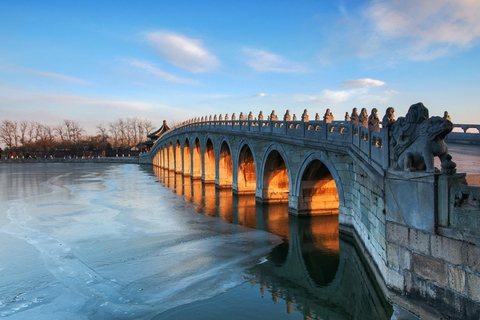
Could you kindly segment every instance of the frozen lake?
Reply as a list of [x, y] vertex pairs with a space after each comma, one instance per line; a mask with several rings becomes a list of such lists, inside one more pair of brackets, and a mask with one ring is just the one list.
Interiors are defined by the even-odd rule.
[[150, 318], [173, 307], [216, 295], [245, 281], [244, 271], [265, 259], [270, 250], [281, 242], [280, 238], [269, 233], [232, 224], [195, 213], [193, 204], [183, 201], [159, 184], [157, 178], [136, 165], [44, 164], [32, 164], [16, 165], [0, 164], [0, 316], [8, 316], [14, 319], [97, 319], [120, 318], [125, 319]]

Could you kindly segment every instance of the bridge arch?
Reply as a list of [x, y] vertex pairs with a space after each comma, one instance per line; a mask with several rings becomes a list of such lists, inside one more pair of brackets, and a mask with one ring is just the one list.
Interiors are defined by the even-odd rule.
[[236, 173], [234, 170], [234, 181], [235, 191], [239, 194], [255, 194], [257, 177], [257, 163], [256, 158], [254, 153], [254, 149], [250, 141], [245, 139], [240, 142], [239, 147], [237, 154], [237, 168]]
[[191, 174], [191, 160], [192, 162], [191, 155], [191, 150], [189, 141], [188, 136], [185, 140], [183, 150], [183, 174], [186, 176], [190, 176]]
[[197, 135], [195, 136], [193, 148], [192, 163], [192, 177], [195, 179], [201, 179], [202, 177], [202, 154], [200, 140]]
[[178, 173], [182, 173], [182, 150], [181, 145], [179, 140], [177, 138], [175, 145], [175, 172]]
[[228, 140], [224, 138], [221, 143], [218, 157], [218, 186], [221, 188], [227, 188], [232, 187], [233, 177], [233, 162], [231, 148]]
[[164, 168], [164, 163], [163, 159], [164, 155], [164, 147], [161, 147], [157, 153], [156, 154], [156, 166]]
[[288, 202], [292, 183], [291, 182], [291, 170], [288, 156], [282, 147], [277, 143], [272, 143], [265, 151], [263, 155], [261, 168], [257, 180], [257, 197], [264, 203]]
[[324, 214], [338, 214], [340, 206], [345, 206], [345, 201], [344, 194], [340, 176], [333, 163], [324, 152], [316, 151], [308, 154], [303, 161], [299, 169], [293, 190], [292, 195], [297, 201], [296, 207], [290, 207], [299, 214], [317, 215]]
[[161, 149], [162, 149], [161, 167], [165, 169], [166, 168], [168, 168], [168, 147], [165, 143]]
[[160, 146], [155, 154], [156, 160], [155, 165], [159, 167], [164, 167], [163, 156], [164, 158], [164, 146]]
[[205, 183], [210, 183], [215, 182], [215, 174], [216, 170], [215, 161], [215, 150], [212, 138], [208, 137], [206, 140], [205, 145], [203, 156], [204, 156], [203, 166], [204, 170], [204, 174], [203, 179]]
[[168, 152], [168, 168], [169, 170], [173, 170], [175, 169], [175, 165], [174, 150], [173, 144], [170, 140]]

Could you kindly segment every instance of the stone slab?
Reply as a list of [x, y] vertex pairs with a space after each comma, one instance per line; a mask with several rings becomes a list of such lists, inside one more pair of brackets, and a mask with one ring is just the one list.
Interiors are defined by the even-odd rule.
[[451, 266], [449, 268], [449, 287], [455, 291], [460, 293], [463, 294], [465, 293], [466, 285], [466, 275], [464, 270]]
[[413, 254], [413, 271], [422, 278], [436, 282], [444, 287], [448, 286], [448, 280], [447, 265], [439, 261], [417, 254]]
[[408, 247], [412, 250], [426, 255], [430, 255], [430, 235], [422, 231], [414, 229], [409, 229], [408, 236]]
[[472, 244], [465, 244], [465, 262], [466, 266], [474, 272], [478, 274], [480, 274], [480, 248]]
[[435, 208], [436, 204], [435, 189], [435, 179], [433, 175], [423, 175], [413, 176], [410, 174], [401, 175], [387, 176], [385, 184], [385, 193], [386, 215], [387, 220], [391, 221], [431, 233], [434, 233], [435, 227]]
[[390, 242], [406, 247], [408, 247], [408, 228], [402, 225], [388, 221], [387, 220], [386, 225], [387, 241]]
[[477, 276], [473, 274], [468, 273], [467, 275], [468, 289], [468, 293], [469, 297], [478, 303], [480, 303], [480, 277]]
[[462, 265], [462, 242], [460, 241], [441, 236], [432, 235], [431, 240], [431, 253], [433, 257], [441, 259], [455, 265]]

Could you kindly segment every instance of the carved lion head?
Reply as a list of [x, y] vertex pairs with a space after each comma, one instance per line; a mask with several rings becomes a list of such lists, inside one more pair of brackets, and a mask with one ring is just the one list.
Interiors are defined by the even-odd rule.
[[425, 134], [428, 140], [443, 140], [447, 134], [453, 130], [453, 126], [452, 122], [444, 118], [436, 116], [433, 116], [424, 121], [421, 126], [421, 134]]

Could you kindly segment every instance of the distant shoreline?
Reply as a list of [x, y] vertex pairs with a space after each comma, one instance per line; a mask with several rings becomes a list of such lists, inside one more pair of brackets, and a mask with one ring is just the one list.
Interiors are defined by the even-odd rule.
[[89, 158], [35, 158], [28, 158], [9, 159], [1, 158], [0, 163], [22, 164], [41, 163], [119, 163], [124, 164], [128, 163], [137, 164], [139, 163], [138, 156], [131, 157], [111, 157]]

